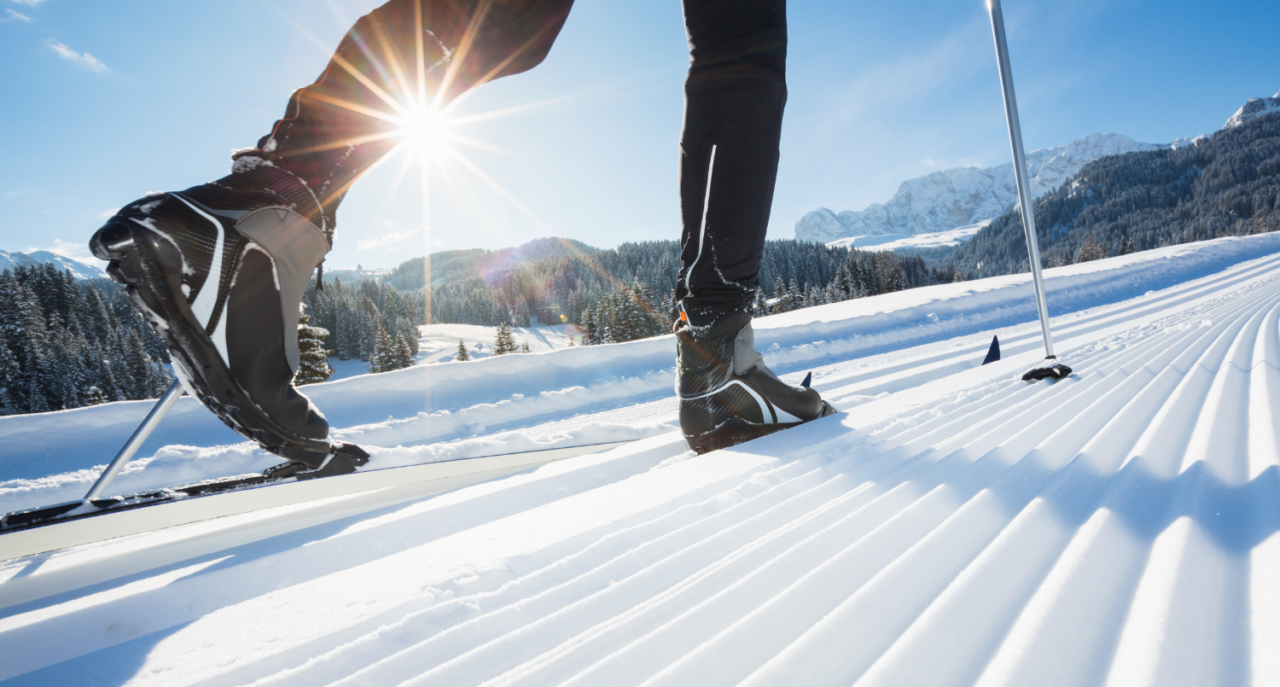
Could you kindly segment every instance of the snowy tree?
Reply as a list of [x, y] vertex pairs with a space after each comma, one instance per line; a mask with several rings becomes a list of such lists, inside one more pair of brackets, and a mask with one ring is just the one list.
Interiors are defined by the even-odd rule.
[[381, 373], [394, 370], [394, 343], [390, 335], [383, 326], [378, 325], [375, 333], [373, 350], [369, 356], [369, 373]]
[[787, 286], [786, 295], [788, 303], [787, 310], [795, 310], [805, 307], [806, 303], [796, 280], [792, 279]]
[[18, 414], [24, 411], [21, 401], [21, 390], [23, 386], [22, 374], [17, 360], [10, 349], [4, 330], [0, 327], [0, 416]]
[[[99, 405], [107, 402], [107, 398], [99, 387], [91, 385], [85, 394], [85, 405], [90, 406]], [[4, 403], [2, 399], [0, 399], [0, 403]]]
[[762, 288], [757, 288], [755, 292], [752, 308], [753, 316], [760, 317], [767, 315], [767, 305], [763, 290]]
[[594, 314], [591, 308], [588, 307], [583, 310], [578, 323], [579, 328], [582, 332], [581, 345], [591, 345], [595, 343], [595, 327]]
[[294, 385], [299, 386], [327, 381], [335, 373], [328, 363], [328, 351], [324, 345], [329, 333], [326, 329], [309, 325], [311, 318], [304, 310], [299, 314], [298, 333], [299, 354], [300, 358], [299, 367], [294, 379]]
[[510, 327], [507, 324], [503, 323], [498, 326], [498, 330], [495, 339], [495, 346], [491, 355], [495, 356], [515, 353], [517, 349]]
[[830, 286], [835, 298], [830, 301], [836, 303], [835, 299], [842, 300], [849, 298], [853, 293], [851, 278], [848, 261], [842, 261]]
[[365, 294], [362, 298], [360, 312], [358, 313], [359, 359], [372, 362], [372, 356], [376, 354], [378, 344], [379, 330], [385, 328], [381, 320], [380, 311], [369, 296]]
[[601, 332], [597, 343], [607, 344], [616, 343], [618, 342], [613, 333], [611, 325], [606, 324]]
[[527, 340], [523, 340], [520, 349], [520, 353], [527, 354], [531, 352], [530, 348], [528, 344]]
[[391, 362], [392, 368], [385, 371], [404, 369], [414, 366], [411, 338], [406, 334], [396, 338], [393, 348]]
[[462, 362], [468, 361], [472, 359], [462, 339], [459, 339], [457, 352], [454, 358], [455, 361]]
[[1092, 235], [1089, 235], [1075, 255], [1075, 263], [1081, 263], [1091, 261], [1108, 257], [1106, 249], [1095, 241]]
[[772, 306], [772, 313], [779, 313], [789, 311], [787, 296], [787, 288], [785, 283], [781, 277], [776, 277], [774, 285], [774, 302]]

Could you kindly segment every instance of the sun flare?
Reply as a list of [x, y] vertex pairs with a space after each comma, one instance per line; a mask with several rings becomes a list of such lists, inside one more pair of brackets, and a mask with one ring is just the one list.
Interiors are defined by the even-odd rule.
[[453, 123], [447, 115], [439, 110], [430, 102], [414, 104], [400, 121], [399, 137], [418, 154], [434, 157], [446, 151], [453, 140], [452, 129]]

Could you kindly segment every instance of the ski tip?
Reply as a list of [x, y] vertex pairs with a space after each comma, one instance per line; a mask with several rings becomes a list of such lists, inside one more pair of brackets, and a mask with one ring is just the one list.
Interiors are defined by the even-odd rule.
[[812, 379], [812, 372], [809, 372], [806, 376], [806, 378], [802, 381], [801, 386], [804, 388], [810, 388]]
[[1033, 382], [1045, 379], [1062, 379], [1070, 376], [1073, 372], [1072, 368], [1060, 363], [1050, 365], [1036, 368], [1029, 371], [1022, 376], [1023, 381]]
[[998, 336], [993, 336], [993, 339], [987, 355], [982, 364], [984, 365], [1001, 360], [1001, 356], [998, 339]]

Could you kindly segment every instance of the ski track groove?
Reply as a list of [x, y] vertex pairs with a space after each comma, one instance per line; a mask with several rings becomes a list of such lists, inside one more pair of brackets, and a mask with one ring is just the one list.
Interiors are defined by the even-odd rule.
[[[907, 404], [861, 423], [859, 409], [973, 369], [990, 341], [957, 346], [950, 342], [814, 368], [815, 386], [849, 413], [728, 451], [716, 460], [740, 462], [735, 471], [705, 478], [678, 494], [652, 496], [615, 516], [486, 567], [460, 568], [356, 620], [311, 632], [306, 643], [202, 668], [180, 679], [188, 684], [623, 685], [1154, 685], [1275, 684], [1280, 674], [1280, 431], [1280, 258], [1271, 256], [1217, 276], [1055, 320], [1055, 340], [1078, 374], [1055, 383], [1010, 383], [1016, 366], [975, 372], [974, 384]], [[97, 635], [113, 615], [146, 606], [151, 623], [138, 638], [234, 605], [264, 604], [279, 590], [314, 585], [329, 575], [377, 569], [393, 556], [422, 558], [444, 543], [536, 513], [677, 470], [696, 474], [701, 464], [667, 442], [630, 461], [607, 454], [550, 476], [536, 473], [469, 498], [389, 508], [370, 520], [366, 514], [296, 547], [236, 564], [215, 555], [97, 585], [102, 601], [71, 602], [66, 594], [0, 609], [0, 640], [52, 638], [109, 648], [119, 641]], [[587, 422], [671, 421], [676, 405], [666, 399], [517, 428], [533, 436], [551, 436]], [[130, 684], [171, 683], [184, 656], [181, 644], [128, 676]], [[1031, 360], [1040, 345], [1038, 329], [1021, 326], [998, 331], [1005, 359]], [[189, 597], [249, 579], [260, 582], [202, 603]], [[321, 566], [300, 575], [288, 570], [307, 563]], [[138, 589], [112, 597], [125, 581]]]
[[[631, 652], [635, 654], [635, 660], [622, 667], [603, 676], [594, 676], [589, 673], [584, 673], [585, 683], [592, 683], [594, 677], [605, 680], [612, 684], [619, 684], [616, 680], [625, 677], [635, 677], [637, 668], [643, 669], [643, 665], [664, 664], [661, 660], [654, 661], [655, 656], [651, 647], [641, 647]], [[692, 673], [681, 671], [681, 680], [686, 680], [691, 677], [699, 684], [731, 683], [737, 680], [724, 680], [724, 672], [722, 666], [717, 665], [718, 661], [714, 651], [706, 652], [712, 656], [705, 670]], [[1141, 349], [1158, 346], [1162, 342], [1153, 342], [1145, 346], [1128, 350], [1125, 355], [1107, 365], [1100, 366], [1098, 373], [1106, 381], [1105, 373], [1113, 369], [1121, 368], [1131, 359], [1139, 358], [1145, 351]], [[1024, 403], [1017, 403], [1014, 407], [1020, 410], [1015, 417], [1003, 418], [1000, 426], [994, 427], [988, 433], [997, 433], [1001, 427], [1016, 423], [1027, 416], [1036, 414], [1037, 410], [1035, 406], [1023, 408]], [[412, 681], [418, 684], [450, 684], [450, 679], [447, 675], [437, 680], [433, 680], [440, 670], [450, 664], [440, 665], [437, 671], [430, 671], [420, 674], [417, 680]], [[1111, 390], [1108, 385], [1099, 384], [1091, 396], [1076, 400], [1076, 404], [1096, 402], [1096, 396], [1105, 396], [1106, 392]], [[376, 682], [381, 682], [387, 678], [397, 677], [397, 672], [365, 674], [365, 678], [371, 678]], [[1038, 485], [1032, 480], [1020, 479], [1020, 474], [1005, 478], [1026, 490], [1027, 484]], [[491, 654], [505, 654], [503, 643], [505, 636], [489, 643], [493, 647]], [[542, 675], [543, 680], [536, 680], [532, 682], [545, 684], [551, 682], [558, 682], [567, 676], [564, 675]], [[404, 655], [415, 654], [415, 658], [423, 664], [431, 665], [431, 661], [418, 656], [416, 650], [420, 647], [414, 647], [401, 653]], [[687, 644], [688, 637], [681, 637], [673, 643], [668, 638], [664, 638], [664, 643], [674, 647], [679, 647]], [[575, 642], [565, 642], [560, 637], [546, 640], [553, 646], [559, 645], [563, 647], [566, 644], [573, 646]], [[491, 684], [514, 684], [517, 676], [511, 675], [503, 675], [508, 679], [502, 680], [494, 680]], [[1060, 459], [1072, 456], [1079, 447], [1058, 451]], [[674, 672], [690, 661], [687, 657], [684, 661], [679, 661], [671, 664], [668, 670]], [[1077, 418], [1084, 418], [1090, 420], [1096, 425], [1100, 419], [1096, 413], [1091, 415], [1076, 415]], [[1084, 429], [1079, 433], [1084, 436], [1090, 436], [1102, 427], [1094, 427]], [[1068, 434], [1073, 430], [1078, 430], [1078, 428], [1069, 424], [1060, 430], [1057, 434]], [[494, 669], [492, 664], [485, 659], [492, 660], [492, 656], [476, 658], [477, 661], [485, 662], [490, 670]], [[1224, 330], [1219, 340], [1229, 337], [1235, 333], [1229, 328], [1223, 328]], [[1035, 435], [1038, 431], [1033, 422], [1032, 426], [1022, 432]], [[521, 629], [526, 632], [535, 632], [539, 629], [535, 626], [526, 626]], [[1029, 465], [1025, 461], [1009, 467], [1009, 472], [1015, 471], [1019, 465]], [[414, 669], [402, 670], [398, 672], [398, 676], [414, 673]], [[889, 565], [881, 575], [892, 580], [892, 575], [885, 574], [893, 568]], [[1169, 338], [1190, 338], [1190, 334], [1180, 333]], [[974, 501], [970, 500], [964, 507], [979, 510], [981, 506], [973, 507]], [[697, 649], [689, 653], [689, 658], [696, 658], [699, 653]], [[1210, 367], [1221, 367], [1221, 361], [1212, 361]], [[978, 551], [985, 550], [986, 545], [985, 541], [978, 547]], [[1039, 471], [1048, 477], [1052, 472], [1043, 469]], [[609, 655], [607, 660], [616, 660], [617, 653]], [[629, 642], [626, 648], [630, 649], [634, 645], [638, 645], [638, 642]], [[964, 564], [970, 562], [968, 558], [961, 557], [960, 562]], [[541, 663], [545, 665], [550, 661], [551, 657], [545, 657]], [[712, 617], [720, 618], [722, 614], [712, 613]], [[1203, 359], [1196, 362], [1203, 367], [1205, 363]], [[558, 653], [563, 654], [569, 651], [562, 648]], [[958, 524], [953, 526], [964, 529], [964, 524]], [[943, 425], [938, 431], [946, 431], [947, 427]], [[746, 604], [740, 604], [736, 599], [733, 604], [741, 606]], [[1027, 501], [1030, 500], [1024, 495], [1022, 500]], [[877, 630], [882, 632], [884, 628], [879, 626]], [[1126, 376], [1125, 381], [1134, 377]], [[805, 621], [799, 625], [808, 625]], [[822, 641], [818, 643], [819, 647], [823, 645]], [[476, 677], [473, 671], [470, 676]], [[994, 420], [987, 424], [995, 424]], [[737, 644], [738, 649], [743, 645]], [[962, 421], [962, 417], [955, 420]], [[1112, 375], [1111, 380], [1117, 377]], [[935, 533], [943, 530], [934, 530]], [[766, 626], [773, 627], [771, 623]], [[1159, 361], [1153, 364], [1159, 365]], [[929, 534], [936, 537], [934, 533]], [[748, 653], [754, 655], [753, 651]], [[927, 594], [922, 596], [927, 598]]]

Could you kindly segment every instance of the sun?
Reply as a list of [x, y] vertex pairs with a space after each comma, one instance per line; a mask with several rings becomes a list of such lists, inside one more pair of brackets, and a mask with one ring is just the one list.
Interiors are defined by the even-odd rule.
[[453, 123], [447, 115], [439, 110], [430, 102], [419, 102], [410, 107], [400, 120], [399, 136], [408, 146], [421, 155], [434, 157], [447, 151], [453, 139], [452, 130]]

